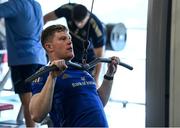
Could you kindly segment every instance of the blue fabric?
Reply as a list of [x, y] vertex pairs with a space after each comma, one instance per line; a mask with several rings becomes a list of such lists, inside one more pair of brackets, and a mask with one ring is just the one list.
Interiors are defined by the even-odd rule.
[[11, 66], [19, 65], [32, 64], [40, 64], [45, 65], [47, 62], [44, 49], [42, 47], [40, 40], [41, 33], [43, 29], [43, 25], [42, 12], [40, 4], [33, 0], [8, 0], [10, 1], [0, 4], [0, 18], [5, 18], [6, 35], [7, 39], [8, 60], [8, 64]]
[[[86, 40], [87, 38], [88, 28], [90, 23], [90, 26], [88, 39], [91, 43], [90, 44], [90, 48], [89, 46], [88, 53], [87, 58], [88, 58], [87, 62], [94, 60], [95, 56], [95, 54], [93, 50], [93, 48], [98, 48], [104, 46], [106, 42], [106, 36], [104, 28], [100, 20], [93, 14], [91, 14], [91, 17], [87, 24], [82, 29], [78, 29], [74, 23], [71, 16], [73, 7], [77, 4], [71, 3], [70, 3], [62, 6], [55, 10], [55, 13], [58, 18], [64, 17], [66, 19], [69, 30], [73, 33], [79, 36], [83, 39]], [[72, 35], [71, 34], [72, 38], [73, 45], [75, 56], [72, 61], [81, 63], [82, 62], [83, 48], [83, 42], [82, 42]]]
[[[51, 119], [53, 120], [54, 126], [59, 127], [59, 126], [78, 127], [108, 127], [108, 125], [106, 117], [103, 109], [104, 109], [101, 101], [97, 92], [94, 79], [90, 76], [90, 74], [85, 71], [72, 69], [73, 68], [68, 68], [65, 72], [58, 77], [55, 85], [54, 94], [53, 98], [52, 109], [50, 113]], [[48, 74], [46, 74], [42, 77], [40, 77], [39, 82], [34, 83], [32, 87], [33, 94], [40, 92], [44, 85], [45, 80], [46, 81]]]

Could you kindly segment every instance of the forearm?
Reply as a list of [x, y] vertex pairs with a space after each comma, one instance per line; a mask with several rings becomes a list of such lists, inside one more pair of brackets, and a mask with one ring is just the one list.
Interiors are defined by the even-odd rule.
[[54, 91], [54, 87], [55, 83], [56, 80], [54, 79], [50, 76], [49, 76], [46, 83], [43, 88], [41, 92], [35, 95], [31, 98], [30, 107], [30, 111], [32, 119], [37, 122], [41, 122], [46, 116], [51, 109], [52, 104], [52, 100]]
[[54, 12], [54, 11], [47, 14], [43, 17], [44, 21], [44, 25], [45, 24], [49, 21], [52, 21], [57, 19], [58, 18], [55, 14]]
[[99, 95], [101, 100], [103, 104], [104, 107], [107, 103], [109, 99], [111, 92], [112, 88], [113, 80], [110, 80], [104, 79], [101, 86], [98, 90]]
[[[99, 88], [99, 84], [98, 86], [99, 82], [99, 77], [101, 70], [102, 64], [100, 63], [96, 65], [94, 71], [94, 77], [97, 84], [97, 88]], [[103, 57], [104, 55], [105, 48], [103, 45], [102, 47], [96, 48], [94, 50], [97, 58], [98, 57]]]
[[97, 64], [94, 70], [94, 78], [96, 82], [96, 87], [99, 88], [99, 77], [101, 69], [102, 64]]
[[118, 57], [111, 57], [111, 62], [112, 63], [108, 64], [108, 69], [106, 73], [106, 75], [104, 75], [104, 79], [102, 84], [100, 88], [98, 89], [99, 95], [101, 99], [104, 106], [106, 105], [109, 99], [111, 92], [113, 81], [114, 76], [117, 70], [117, 65], [120, 61]]

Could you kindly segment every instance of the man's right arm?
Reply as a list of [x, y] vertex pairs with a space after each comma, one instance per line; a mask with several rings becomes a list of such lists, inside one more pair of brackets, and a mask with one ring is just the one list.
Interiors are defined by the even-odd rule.
[[52, 105], [53, 96], [55, 83], [56, 83], [56, 78], [54, 78], [50, 75], [49, 75], [45, 84], [41, 91], [41, 92], [38, 93], [33, 95], [30, 102], [29, 109], [29, 110], [31, 114], [31, 118], [36, 122], [40, 122], [44, 119], [51, 109]]
[[55, 11], [51, 11], [53, 12], [48, 13], [43, 17], [44, 19], [44, 23], [45, 25], [48, 21], [52, 21], [58, 19], [58, 18], [55, 13]]
[[47, 115], [51, 110], [52, 106], [54, 91], [56, 80], [57, 76], [64, 71], [67, 67], [66, 63], [65, 65], [65, 60], [56, 60], [51, 62], [51, 66], [54, 65], [56, 65], [59, 69], [60, 70], [55, 70], [50, 72], [48, 76], [44, 86], [43, 86], [41, 91], [32, 96], [31, 100], [30, 101], [29, 109], [31, 116], [32, 119], [36, 122], [41, 122]]

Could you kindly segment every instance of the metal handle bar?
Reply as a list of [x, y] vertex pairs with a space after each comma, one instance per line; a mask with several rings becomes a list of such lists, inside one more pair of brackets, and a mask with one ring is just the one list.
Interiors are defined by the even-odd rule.
[[[111, 59], [109, 58], [104, 58], [98, 57], [100, 58], [97, 58], [89, 63], [89, 67], [86, 69], [88, 70], [95, 66], [96, 64], [102, 62], [107, 63], [111, 63]], [[129, 65], [122, 62], [118, 63], [118, 65], [120, 65], [130, 70], [133, 70], [133, 67]]]
[[[26, 79], [25, 78], [25, 83], [30, 82], [31, 82], [39, 77], [45, 73], [48, 72], [55, 70], [58, 70], [58, 67], [55, 65], [51, 65], [53, 66], [45, 66], [39, 70], [37, 72]], [[81, 70], [84, 69], [82, 65], [68, 61], [66, 61], [66, 65], [69, 66], [71, 66]]]
[[[107, 58], [96, 58], [96, 59], [92, 61], [88, 64], [83, 65], [81, 64], [74, 63], [70, 61], [66, 61], [66, 65], [69, 66], [71, 66], [81, 70], [88, 70], [92, 68], [98, 63], [102, 62], [109, 63], [111, 62], [111, 59]], [[42, 75], [47, 72], [49, 72], [53, 70], [58, 70], [57, 66], [55, 65], [51, 65], [53, 66], [46, 66], [37, 71], [37, 72], [26, 79], [25, 78], [25, 83], [30, 82], [31, 82]], [[133, 70], [133, 67], [122, 62], [121, 62], [117, 65], [120, 65], [130, 70]]]

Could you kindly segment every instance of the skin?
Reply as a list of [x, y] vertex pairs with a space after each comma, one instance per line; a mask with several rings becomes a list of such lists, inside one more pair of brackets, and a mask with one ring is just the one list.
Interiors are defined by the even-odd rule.
[[[102, 63], [100, 63], [96, 65], [95, 68], [93, 72], [94, 78], [96, 82], [96, 86], [97, 88], [101, 87], [99, 85], [99, 77], [102, 65], [100, 64]], [[79, 21], [74, 21], [75, 25], [80, 29], [84, 29], [83, 28], [87, 23], [90, 17], [90, 13], [87, 13], [87, 15], [83, 20], [78, 22]], [[44, 24], [45, 24], [50, 21], [57, 20], [58, 18], [55, 13], [54, 11], [53, 11], [49, 13], [44, 16]], [[97, 48], [94, 48], [94, 50], [96, 57], [100, 57], [104, 56], [105, 46]]]
[[[30, 103], [30, 107], [29, 109], [31, 114], [31, 118], [35, 121], [37, 122], [41, 122], [47, 115], [51, 110], [53, 97], [54, 89], [56, 81], [56, 77], [64, 71], [67, 67], [66, 63], [65, 65], [65, 60], [71, 60], [74, 56], [73, 48], [70, 36], [69, 36], [68, 32], [56, 32], [54, 35], [54, 36], [51, 41], [47, 42], [46, 43], [44, 46], [49, 56], [51, 63], [51, 65], [56, 65], [59, 69], [59, 71], [54, 71], [50, 72], [46, 82], [43, 88], [40, 93], [38, 93], [32, 96]], [[114, 80], [108, 80], [104, 79], [100, 88], [97, 90], [104, 106], [107, 104], [111, 92], [113, 81]], [[112, 57], [112, 62], [108, 65], [108, 69], [106, 75], [109, 76], [113, 77], [117, 69], [117, 63], [120, 61], [118, 57]], [[41, 105], [38, 104], [41, 103]]]

